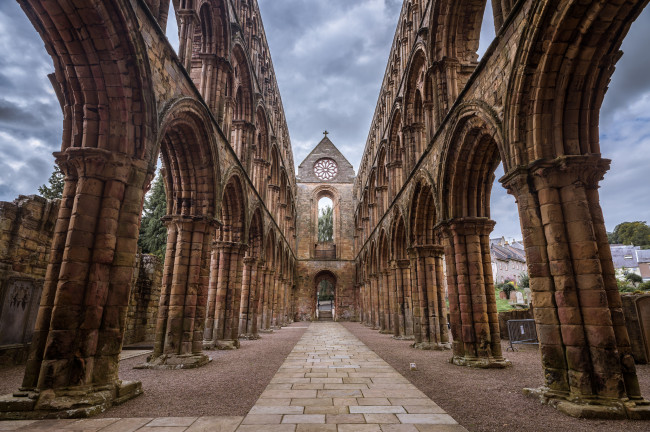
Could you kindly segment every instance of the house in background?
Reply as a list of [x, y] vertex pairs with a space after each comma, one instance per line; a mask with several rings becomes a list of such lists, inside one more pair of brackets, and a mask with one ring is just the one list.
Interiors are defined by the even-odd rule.
[[615, 244], [611, 244], [610, 247], [617, 278], [622, 279], [629, 273], [635, 273], [641, 276], [646, 280], [650, 280], [650, 251], [646, 250], [642, 250], [639, 246]]
[[526, 257], [523, 242], [514, 240], [511, 242], [506, 241], [505, 237], [490, 239], [490, 249], [494, 283], [496, 284], [505, 282], [507, 280], [513, 280], [517, 284], [522, 273], [527, 272]]

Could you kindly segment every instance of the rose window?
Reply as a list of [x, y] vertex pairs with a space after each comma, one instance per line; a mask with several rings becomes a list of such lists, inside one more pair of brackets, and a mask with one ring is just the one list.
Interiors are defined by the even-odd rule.
[[336, 177], [338, 172], [338, 168], [336, 162], [331, 159], [326, 158], [324, 159], [319, 159], [314, 166], [314, 172], [316, 176], [321, 180], [327, 181], [331, 180]]

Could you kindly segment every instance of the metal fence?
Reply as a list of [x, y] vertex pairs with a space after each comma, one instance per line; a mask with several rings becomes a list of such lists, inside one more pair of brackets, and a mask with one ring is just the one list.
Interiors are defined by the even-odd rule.
[[522, 320], [508, 320], [507, 325], [510, 342], [510, 346], [506, 349], [516, 350], [513, 345], [518, 344], [539, 344], [536, 330], [535, 319], [524, 319]]

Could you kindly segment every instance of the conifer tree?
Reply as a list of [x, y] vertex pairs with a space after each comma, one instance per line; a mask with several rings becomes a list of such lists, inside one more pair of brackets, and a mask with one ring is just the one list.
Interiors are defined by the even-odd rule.
[[64, 175], [60, 169], [55, 163], [53, 172], [48, 180], [48, 184], [44, 184], [37, 188], [41, 196], [48, 199], [61, 199], [64, 187]]
[[333, 210], [331, 206], [327, 206], [322, 208], [319, 216], [318, 225], [318, 242], [327, 242], [332, 241], [333, 237]]
[[163, 176], [159, 173], [156, 177], [150, 194], [145, 200], [138, 243], [143, 253], [153, 254], [163, 258], [165, 253], [167, 236], [167, 230], [161, 219], [166, 213], [166, 197]]

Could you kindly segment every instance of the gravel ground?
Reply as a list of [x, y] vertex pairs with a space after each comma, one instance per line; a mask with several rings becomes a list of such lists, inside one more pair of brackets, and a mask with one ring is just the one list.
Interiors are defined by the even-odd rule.
[[[146, 355], [124, 360], [120, 364], [119, 376], [124, 380], [138, 380], [142, 382], [144, 394], [122, 405], [114, 407], [98, 417], [124, 418], [130, 417], [229, 416], [243, 416], [250, 410], [306, 329], [291, 329], [285, 328], [270, 334], [263, 334], [261, 340], [250, 341], [242, 340], [240, 349], [233, 351], [207, 351], [213, 360], [207, 365], [198, 369], [182, 370], [137, 370], [132, 367], [145, 361]], [[20, 367], [0, 368], [0, 395], [16, 391], [21, 382], [25, 366]], [[288, 327], [306, 327], [309, 323], [295, 323]]]
[[[517, 352], [507, 352], [506, 357], [514, 363], [512, 367], [504, 369], [480, 370], [455, 366], [448, 363], [451, 352], [417, 350], [409, 347], [410, 342], [397, 340], [357, 323], [341, 323], [353, 334], [470, 431], [569, 431], [573, 432], [590, 431], [624, 431], [629, 432], [650, 430], [650, 423], [639, 421], [600, 421], [576, 419], [565, 415], [531, 397], [523, 396], [522, 389], [526, 387], [539, 387], [542, 382], [540, 357], [536, 346], [517, 347]], [[638, 365], [637, 369], [643, 396], [650, 398], [650, 365]], [[417, 371], [410, 371], [409, 362], [417, 363]], [[507, 345], [503, 343], [504, 354]]]

